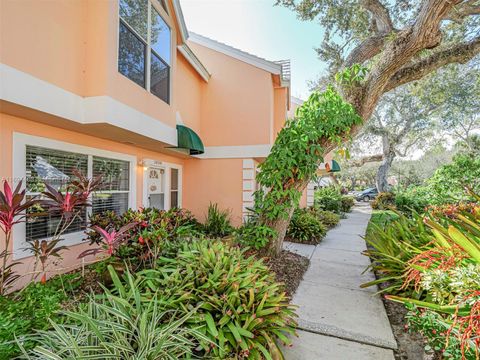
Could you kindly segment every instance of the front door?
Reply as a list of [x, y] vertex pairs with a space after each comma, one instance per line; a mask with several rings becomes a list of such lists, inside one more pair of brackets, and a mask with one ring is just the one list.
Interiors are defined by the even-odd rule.
[[156, 208], [161, 210], [165, 210], [165, 169], [160, 167], [149, 167], [148, 170], [147, 195], [148, 195], [149, 207]]

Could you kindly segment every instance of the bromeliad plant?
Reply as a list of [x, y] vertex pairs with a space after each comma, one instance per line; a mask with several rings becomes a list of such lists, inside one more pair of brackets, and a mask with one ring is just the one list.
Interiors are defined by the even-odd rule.
[[315, 213], [307, 209], [296, 209], [293, 215], [287, 231], [287, 237], [289, 241], [308, 244], [319, 244], [325, 235], [327, 230], [325, 225], [321, 221], [315, 214]]
[[7, 290], [11, 287], [13, 283], [18, 277], [13, 271], [13, 267], [19, 263], [9, 263], [9, 259], [11, 254], [9, 251], [12, 233], [14, 225], [24, 221], [26, 208], [27, 209], [35, 204], [35, 200], [31, 200], [25, 201], [26, 190], [21, 190], [22, 182], [19, 182], [15, 189], [13, 191], [8, 182], [4, 181], [4, 187], [3, 192], [0, 190], [0, 226], [5, 236], [4, 250], [0, 254], [1, 263], [0, 284], [0, 295], [4, 295]]
[[275, 281], [274, 276], [262, 262], [253, 257], [245, 258], [244, 250], [224, 244], [220, 241], [203, 239], [183, 244], [175, 258], [160, 258], [158, 271], [150, 269], [137, 273], [135, 284], [142, 289], [139, 299], [143, 301], [158, 301], [166, 309], [175, 310], [177, 316], [182, 317], [196, 307], [197, 311], [184, 323], [191, 329], [197, 329], [207, 340], [198, 338], [199, 347], [207, 358], [225, 359], [236, 358], [263, 359], [282, 358], [277, 341], [291, 343], [285, 334], [293, 334], [296, 325], [294, 311], [280, 285]]

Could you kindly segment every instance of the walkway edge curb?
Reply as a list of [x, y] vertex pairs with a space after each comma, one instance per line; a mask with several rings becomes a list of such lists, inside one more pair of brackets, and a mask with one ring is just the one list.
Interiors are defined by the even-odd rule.
[[381, 339], [353, 332], [348, 331], [334, 326], [318, 323], [308, 321], [302, 319], [298, 319], [298, 324], [297, 329], [317, 334], [335, 337], [340, 339], [383, 348], [391, 350], [397, 350], [398, 348], [396, 342], [385, 341]]

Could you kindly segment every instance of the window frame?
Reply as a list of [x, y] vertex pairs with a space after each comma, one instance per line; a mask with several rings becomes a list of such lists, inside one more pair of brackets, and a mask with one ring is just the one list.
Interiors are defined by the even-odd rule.
[[[87, 175], [91, 176], [93, 169], [93, 156], [129, 161], [129, 185], [128, 208], [136, 208], [136, 176], [137, 158], [136, 156], [80, 145], [70, 143], [52, 139], [15, 132], [13, 134], [13, 181], [15, 185], [22, 180], [22, 189], [26, 189], [26, 148], [28, 145], [41, 147], [55, 150], [83, 154], [88, 156], [88, 160]], [[26, 223], [21, 223], [14, 226], [13, 233], [13, 259], [19, 259], [31, 256], [31, 254], [22, 250], [27, 246], [26, 235]], [[61, 245], [70, 246], [80, 244], [85, 237], [84, 231], [77, 231], [65, 235]], [[91, 213], [92, 209], [88, 207], [87, 215]]]
[[[166, 2], [167, 10], [165, 10], [160, 2], [155, 0], [147, 0], [148, 5], [147, 16], [147, 37], [146, 42], [140, 34], [128, 24], [126, 20], [121, 17], [120, 12], [120, 1], [117, 1], [117, 17], [118, 21], [117, 28], [117, 36], [116, 67], [118, 73], [160, 100], [170, 106], [172, 102], [172, 77], [173, 68], [175, 53], [174, 34], [174, 28], [171, 19], [169, 15], [171, 11], [168, 7], [169, 6]], [[167, 64], [162, 57], [153, 50], [153, 54], [164, 64], [168, 67], [168, 100], [166, 101], [155, 94], [151, 92], [151, 58], [152, 54], [151, 37], [152, 6], [170, 29], [170, 64]], [[145, 86], [143, 87], [123, 74], [119, 70], [120, 28], [120, 24], [123, 24], [129, 31], [143, 43], [144, 43], [146, 48], [145, 55], [145, 71], [144, 75], [145, 79]]]

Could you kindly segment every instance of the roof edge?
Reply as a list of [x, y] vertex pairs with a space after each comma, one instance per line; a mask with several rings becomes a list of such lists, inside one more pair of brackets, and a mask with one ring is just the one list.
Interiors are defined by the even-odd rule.
[[190, 32], [189, 40], [195, 43], [206, 47], [224, 54], [246, 63], [271, 73], [274, 74], [281, 75], [282, 71], [282, 66], [279, 64], [262, 58], [231, 46], [198, 34]]
[[186, 25], [181, 6], [179, 0], [172, 0], [176, 17], [178, 21], [180, 32], [182, 39], [182, 43], [185, 43], [186, 41], [189, 37], [189, 33]]
[[208, 82], [211, 76], [210, 72], [208, 70], [205, 66], [198, 58], [189, 46], [185, 43], [181, 45], [176, 46], [178, 50], [192, 66], [197, 72], [204, 80], [206, 82]]

